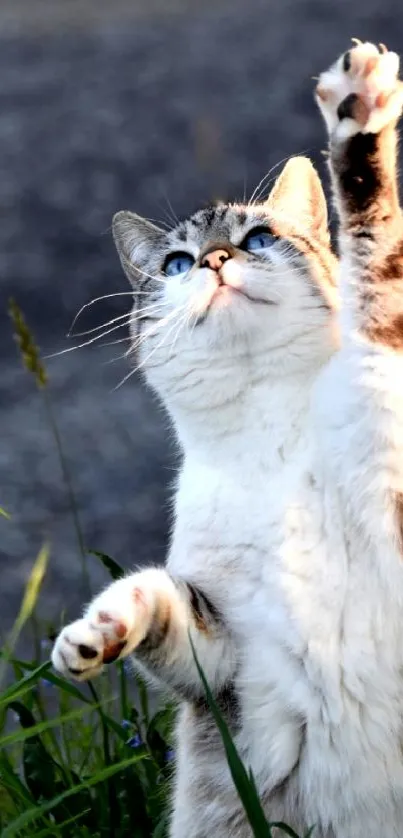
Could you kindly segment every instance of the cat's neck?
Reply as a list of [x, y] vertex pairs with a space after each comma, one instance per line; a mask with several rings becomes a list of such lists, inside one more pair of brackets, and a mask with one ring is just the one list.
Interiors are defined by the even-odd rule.
[[240, 391], [235, 390], [232, 398], [213, 404], [195, 399], [194, 408], [174, 406], [171, 412], [178, 437], [186, 456], [212, 466], [241, 469], [244, 465], [249, 468], [254, 462], [260, 468], [274, 469], [292, 460], [303, 439], [308, 419], [311, 389], [316, 374], [306, 372], [283, 378], [267, 377], [244, 383], [244, 388]]

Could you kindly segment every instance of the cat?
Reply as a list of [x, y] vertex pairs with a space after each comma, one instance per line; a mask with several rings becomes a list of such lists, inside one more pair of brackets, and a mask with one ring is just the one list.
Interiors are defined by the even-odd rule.
[[200, 211], [168, 233], [128, 211], [116, 214], [113, 226], [119, 256], [136, 295], [132, 327], [133, 347], [148, 382], [167, 408], [184, 455], [176, 493], [174, 526], [166, 568], [148, 567], [113, 583], [90, 603], [83, 618], [63, 628], [51, 657], [57, 670], [81, 680], [96, 676], [104, 664], [128, 655], [147, 676], [172, 689], [180, 700], [171, 838], [248, 838], [252, 834], [229, 774], [220, 738], [207, 708], [189, 642], [189, 630], [199, 660], [229, 724], [245, 764], [251, 766], [268, 818], [285, 821], [302, 834], [314, 825], [316, 838], [402, 838], [403, 828], [403, 227], [396, 185], [396, 127], [403, 101], [397, 54], [359, 41], [319, 78], [315, 96], [329, 133], [329, 165], [339, 222], [340, 263], [330, 247], [325, 197], [317, 174], [307, 158], [291, 158], [264, 204], [223, 204]]

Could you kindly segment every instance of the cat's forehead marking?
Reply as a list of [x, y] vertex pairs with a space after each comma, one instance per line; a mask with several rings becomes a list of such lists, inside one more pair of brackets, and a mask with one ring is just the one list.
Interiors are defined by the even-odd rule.
[[190, 239], [198, 244], [202, 244], [207, 239], [211, 239], [230, 240], [233, 233], [243, 227], [250, 219], [250, 215], [245, 208], [228, 205], [218, 205], [209, 207], [198, 211], [188, 219], [180, 224], [171, 234], [176, 241], [185, 242]]

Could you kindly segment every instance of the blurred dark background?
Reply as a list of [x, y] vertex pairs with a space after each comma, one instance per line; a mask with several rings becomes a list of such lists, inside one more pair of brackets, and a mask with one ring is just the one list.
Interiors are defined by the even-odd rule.
[[[392, 49], [403, 52], [403, 12], [400, 0], [202, 0], [0, 0], [0, 229], [1, 327], [0, 504], [12, 514], [12, 521], [0, 520], [0, 631], [11, 626], [31, 565], [45, 537], [51, 540], [51, 563], [41, 599], [40, 615], [58, 621], [64, 609], [73, 617], [84, 598], [80, 562], [69, 502], [42, 399], [18, 358], [6, 312], [8, 297], [13, 296], [22, 308], [44, 355], [74, 346], [65, 336], [78, 309], [96, 296], [129, 290], [111, 241], [110, 225], [113, 212], [126, 207], [165, 223], [175, 214], [182, 217], [213, 198], [247, 198], [267, 171], [295, 152], [311, 155], [325, 176], [320, 150], [325, 140], [313, 100], [311, 79], [348, 46], [350, 36], [386, 42]], [[161, 409], [135, 376], [114, 391], [129, 369], [124, 359], [113, 361], [125, 351], [126, 343], [103, 348], [96, 344], [47, 360], [51, 395], [77, 499], [86, 545], [110, 554], [125, 567], [162, 560], [166, 548], [170, 491], [177, 459]], [[129, 297], [120, 296], [95, 304], [79, 322], [82, 329], [101, 324], [129, 308]], [[90, 559], [95, 590], [107, 577], [94, 557]], [[127, 336], [122, 328], [105, 340]]]

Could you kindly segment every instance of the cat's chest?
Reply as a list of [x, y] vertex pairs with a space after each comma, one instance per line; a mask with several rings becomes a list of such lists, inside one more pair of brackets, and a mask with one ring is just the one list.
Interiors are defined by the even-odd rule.
[[183, 473], [177, 498], [176, 521], [169, 561], [170, 571], [198, 584], [220, 607], [242, 644], [249, 646], [258, 639], [272, 649], [281, 647], [293, 655], [302, 655], [312, 637], [333, 636], [344, 597], [344, 570], [342, 532], [333, 495], [325, 485], [307, 445], [301, 448], [290, 465], [283, 464], [277, 469], [240, 469], [226, 473], [218, 468], [202, 468]]
[[280, 565], [297, 549], [298, 554], [315, 549], [323, 531], [323, 493], [306, 452], [291, 464], [279, 463], [277, 467], [268, 467], [264, 464], [245, 462], [227, 469], [214, 465], [185, 468], [181, 478], [176, 504], [176, 523], [172, 558], [178, 565], [183, 563], [187, 570], [202, 571], [209, 566], [218, 573], [225, 569], [233, 575], [240, 572], [244, 578], [248, 574], [257, 581]]

